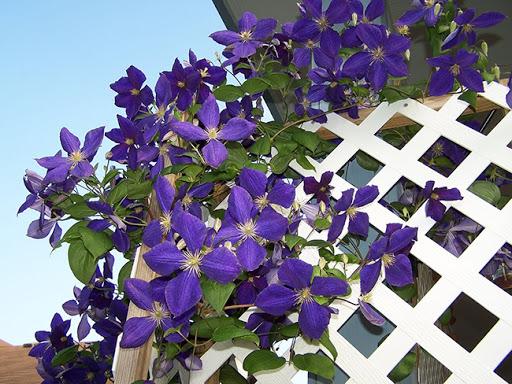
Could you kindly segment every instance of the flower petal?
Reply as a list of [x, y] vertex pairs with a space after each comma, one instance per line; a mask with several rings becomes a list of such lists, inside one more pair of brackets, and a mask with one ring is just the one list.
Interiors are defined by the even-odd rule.
[[283, 237], [287, 230], [288, 226], [288, 219], [284, 217], [271, 208], [267, 206], [261, 213], [258, 219], [257, 219], [255, 231], [258, 235], [270, 241], [279, 241]]
[[178, 276], [169, 281], [165, 289], [165, 294], [166, 302], [171, 313], [175, 316], [179, 316], [196, 305], [202, 297], [202, 293], [198, 276], [193, 272], [185, 271], [178, 274]]
[[210, 94], [201, 107], [197, 113], [198, 118], [202, 122], [206, 129], [215, 129], [219, 126], [220, 115], [219, 108], [216, 100], [212, 93]]
[[288, 310], [293, 307], [295, 300], [295, 293], [290, 289], [277, 284], [272, 284], [260, 292], [255, 301], [255, 304], [258, 308], [267, 313], [275, 316], [279, 316], [283, 314]]
[[361, 294], [364, 295], [368, 294], [373, 288], [377, 282], [380, 275], [381, 269], [381, 260], [370, 264], [366, 264], [360, 271], [360, 280]]
[[120, 344], [121, 348], [135, 348], [140, 346], [144, 344], [151, 336], [156, 328], [156, 324], [152, 318], [148, 317], [132, 317], [126, 321], [123, 328], [123, 332]]
[[172, 217], [172, 227], [184, 240], [189, 251], [194, 252], [199, 251], [203, 246], [207, 233], [207, 229], [204, 223], [197, 217], [187, 212], [183, 211], [175, 212]]
[[292, 185], [287, 183], [280, 179], [276, 181], [273, 187], [268, 194], [268, 199], [270, 203], [277, 204], [285, 208], [289, 208], [292, 204], [295, 198], [295, 189]]
[[170, 275], [180, 268], [185, 259], [184, 255], [182, 253], [175, 245], [168, 241], [165, 241], [157, 245], [143, 255], [144, 260], [152, 270], [161, 275]]
[[374, 201], [377, 197], [379, 193], [378, 187], [373, 185], [369, 185], [358, 189], [355, 195], [353, 203], [354, 207], [361, 207], [365, 206]]
[[303, 261], [299, 259], [286, 259], [280, 267], [278, 273], [279, 280], [283, 283], [297, 290], [305, 288], [311, 286], [311, 280], [313, 272], [313, 266], [308, 263]]
[[212, 140], [201, 150], [207, 164], [214, 168], [218, 168], [228, 157], [228, 152], [224, 144], [217, 140]]
[[85, 137], [84, 144], [83, 149], [82, 147], [82, 152], [89, 161], [95, 156], [102, 142], [104, 134], [104, 127], [99, 127], [88, 132]]
[[188, 122], [172, 121], [170, 124], [170, 128], [180, 136], [186, 140], [193, 141], [205, 140], [209, 138], [205, 130]]
[[259, 244], [251, 238], [246, 238], [238, 247], [236, 253], [241, 266], [244, 270], [248, 271], [252, 271], [258, 268], [264, 260], [267, 253], [265, 248]]
[[218, 138], [222, 140], [233, 141], [237, 141], [242, 140], [247, 138], [254, 132], [256, 128], [256, 124], [245, 119], [234, 117], [229, 120], [222, 128], [218, 134]]
[[432, 74], [431, 83], [430, 82], [429, 92], [431, 96], [440, 96], [448, 93], [453, 90], [454, 82], [454, 77], [449, 70], [445, 68], [442, 68]]
[[413, 283], [414, 282], [411, 262], [407, 256], [402, 254], [394, 255], [394, 262], [392, 265], [385, 267], [385, 279], [390, 285], [398, 287], [402, 287]]
[[138, 307], [145, 310], [151, 310], [153, 305], [153, 300], [151, 297], [151, 292], [150, 283], [146, 281], [140, 279], [134, 278], [126, 278], [124, 284], [124, 290], [130, 300]]
[[347, 282], [336, 277], [322, 277], [316, 276], [313, 280], [311, 287], [311, 292], [313, 295], [330, 296], [342, 296], [348, 294], [349, 286]]
[[378, 326], [382, 326], [386, 322], [385, 318], [381, 315], [375, 310], [373, 308], [370, 304], [364, 301], [360, 300], [359, 299], [359, 303], [361, 312], [366, 319], [372, 324]]
[[319, 339], [325, 331], [329, 323], [331, 313], [328, 308], [319, 304], [314, 300], [303, 303], [299, 315], [299, 325], [302, 332], [307, 336], [313, 339]]
[[327, 239], [330, 243], [336, 241], [341, 234], [345, 225], [347, 215], [344, 212], [343, 214], [334, 216], [332, 220], [331, 226], [329, 228]]
[[65, 127], [61, 129], [60, 134], [60, 141], [63, 149], [69, 154], [73, 152], [76, 152], [80, 150], [80, 140], [66, 128]]
[[265, 195], [267, 184], [267, 178], [265, 174], [261, 171], [250, 168], [243, 168], [240, 173], [239, 178], [239, 182], [240, 186], [249, 192], [253, 198], [261, 197]]
[[240, 272], [240, 267], [236, 257], [232, 251], [225, 247], [218, 247], [211, 252], [205, 255], [201, 264], [201, 270], [211, 279], [222, 284], [226, 284], [236, 279]]
[[254, 217], [256, 211], [254, 203], [252, 198], [248, 192], [244, 189], [238, 186], [234, 186], [231, 190], [230, 195], [228, 199], [228, 213], [235, 219], [237, 223], [244, 224], [246, 223]]
[[363, 212], [356, 212], [354, 216], [349, 216], [348, 230], [350, 233], [358, 235], [364, 237], [368, 237], [369, 225], [369, 217], [367, 213]]
[[155, 193], [160, 207], [163, 212], [171, 212], [171, 207], [175, 197], [175, 190], [168, 179], [163, 176], [158, 176], [154, 185]]

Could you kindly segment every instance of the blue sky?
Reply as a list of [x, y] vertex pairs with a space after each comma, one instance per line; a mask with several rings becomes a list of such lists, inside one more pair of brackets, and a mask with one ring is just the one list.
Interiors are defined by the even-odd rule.
[[25, 168], [38, 169], [33, 159], [54, 153], [59, 147], [58, 134], [61, 127], [65, 126], [82, 138], [87, 130], [104, 125], [109, 129], [116, 127], [115, 116], [121, 111], [112, 104], [114, 95], [108, 85], [123, 75], [126, 68], [132, 64], [146, 72], [149, 84], [153, 86], [160, 71], [169, 69], [175, 57], [186, 58], [189, 47], [193, 47], [199, 57], [215, 58], [214, 53], [221, 48], [207, 37], [211, 32], [225, 28], [212, 2], [208, 0], [180, 1], [91, 0], [82, 2], [73, 2], [61, 0], [43, 1], [16, 0], [3, 4], [0, 16], [0, 47], [2, 54], [0, 61], [1, 85], [0, 102], [4, 106], [0, 127], [3, 134], [0, 154], [3, 165], [1, 199], [4, 205], [1, 228], [3, 251], [0, 257], [0, 268], [3, 275], [0, 281], [0, 308], [0, 338], [14, 344], [33, 341], [33, 331], [47, 328], [54, 311], [61, 311], [61, 304], [72, 297], [72, 287], [77, 283], [68, 267], [65, 248], [51, 253], [47, 240], [35, 240], [25, 237], [27, 226], [36, 214], [28, 211], [17, 218], [16, 213], [26, 194], [22, 181]]

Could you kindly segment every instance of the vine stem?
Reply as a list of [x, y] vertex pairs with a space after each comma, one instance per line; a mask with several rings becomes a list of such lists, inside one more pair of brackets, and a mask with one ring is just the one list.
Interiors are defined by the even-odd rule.
[[226, 306], [225, 305], [224, 310], [237, 309], [248, 308], [255, 307], [255, 304], [240, 304], [238, 305], [232, 305]]

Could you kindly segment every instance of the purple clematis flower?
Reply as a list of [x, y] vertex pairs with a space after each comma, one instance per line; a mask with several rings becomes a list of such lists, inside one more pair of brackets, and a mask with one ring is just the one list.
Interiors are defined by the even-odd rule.
[[196, 56], [191, 49], [189, 52], [189, 62], [192, 67], [196, 70], [199, 75], [200, 79], [197, 96], [197, 102], [201, 104], [204, 102], [211, 93], [211, 89], [207, 84], [216, 86], [220, 85], [225, 81], [226, 77], [226, 71], [224, 68], [212, 65], [211, 62], [206, 59], [202, 59], [198, 60]]
[[334, 175], [335, 174], [329, 171], [323, 173], [319, 182], [313, 177], [304, 177], [304, 192], [307, 194], [313, 194], [313, 197], [318, 201], [323, 201], [326, 205], [329, 204], [330, 191], [333, 187], [329, 185]]
[[211, 38], [218, 43], [232, 49], [233, 54], [238, 58], [246, 58], [256, 53], [257, 48], [263, 45], [265, 40], [271, 36], [277, 24], [275, 19], [270, 18], [258, 20], [252, 12], [244, 12], [238, 23], [238, 32], [229, 31], [229, 30], [215, 32], [210, 35]]
[[180, 250], [173, 243], [166, 241], [154, 247], [144, 255], [144, 259], [151, 269], [163, 276], [167, 276], [177, 273], [167, 284], [165, 288], [165, 300], [172, 315], [179, 316], [195, 306], [202, 297], [199, 277], [203, 273], [209, 278], [221, 284], [226, 284], [236, 279], [240, 272], [240, 267], [233, 252], [228, 247], [210, 247], [209, 232], [203, 222], [192, 214], [175, 209], [172, 218], [173, 229], [178, 233], [186, 244], [186, 248]]
[[435, 229], [433, 238], [438, 244], [451, 253], [456, 256], [459, 257], [483, 228], [475, 221], [465, 216], [457, 210], [451, 210], [449, 216], [445, 214], [445, 217]]
[[155, 195], [159, 205], [161, 213], [160, 217], [151, 220], [146, 227], [143, 234], [143, 243], [149, 246], [153, 247], [161, 243], [162, 239], [171, 241], [173, 233], [171, 226], [171, 214], [173, 203], [175, 199], [176, 191], [167, 178], [163, 176], [158, 176], [154, 184]]
[[477, 35], [474, 29], [488, 28], [501, 23], [506, 17], [503, 13], [497, 12], [486, 12], [476, 17], [476, 11], [474, 8], [470, 8], [458, 15], [454, 20], [458, 27], [454, 31], [450, 33], [444, 41], [442, 47], [443, 50], [449, 49], [465, 41], [471, 46], [475, 45], [477, 41]]
[[481, 271], [483, 275], [494, 280], [500, 277], [505, 277], [505, 280], [507, 280], [509, 271], [512, 271], [512, 246], [507, 243], [500, 249], [486, 265]]
[[467, 51], [464, 49], [457, 51], [455, 58], [449, 54], [427, 59], [427, 62], [433, 67], [439, 68], [432, 76], [429, 89], [430, 95], [435, 96], [445, 95], [453, 90], [455, 79], [462, 85], [475, 92], [484, 92], [482, 74], [472, 67], [478, 60], [478, 55]]
[[321, 109], [312, 107], [310, 103], [320, 102], [322, 94], [314, 92], [314, 89], [310, 88], [307, 94], [305, 96], [302, 88], [299, 88], [294, 91], [297, 101], [295, 105], [295, 112], [299, 118], [305, 115], [309, 117], [314, 118], [313, 121], [320, 123], [327, 123], [327, 117], [325, 113]]
[[193, 186], [185, 183], [179, 187], [178, 193], [176, 198], [181, 204], [183, 210], [187, 211], [197, 217], [201, 219], [202, 217], [201, 204], [198, 200], [206, 198], [209, 195], [213, 188], [213, 183], [205, 183]]
[[322, 0], [303, 0], [301, 6], [303, 10], [303, 18], [300, 19], [293, 25], [292, 34], [293, 39], [299, 41], [305, 41], [317, 38], [328, 31], [333, 31], [333, 26], [344, 22], [350, 19], [349, 7], [346, 1], [342, 0], [332, 0], [325, 11], [322, 10]]
[[366, 24], [371, 23], [381, 16], [385, 13], [385, 4], [384, 0], [372, 0], [367, 6], [365, 10], [362, 3], [359, 0], [355, 1], [349, 1], [350, 14], [351, 14], [354, 22], [357, 15], [357, 25], [346, 28], [341, 36], [343, 48], [353, 48], [361, 46], [362, 43], [358, 37], [356, 31], [360, 24]]
[[131, 119], [137, 115], [141, 106], [149, 106], [153, 101], [153, 94], [151, 90], [147, 85], [143, 87], [146, 78], [143, 72], [131, 65], [126, 71], [128, 77], [122, 77], [118, 80], [110, 85], [111, 89], [118, 93], [115, 98], [115, 105], [126, 109], [127, 116]]
[[366, 47], [364, 51], [356, 53], [347, 59], [343, 67], [343, 74], [354, 79], [365, 77], [375, 91], [380, 91], [385, 85], [389, 75], [396, 77], [403, 77], [408, 75], [408, 68], [404, 56], [405, 51], [410, 48], [410, 39], [399, 35], [393, 34], [387, 35], [383, 29], [377, 26], [369, 24], [360, 24], [356, 30], [357, 36]]
[[275, 204], [284, 208], [289, 208], [293, 203], [295, 196], [295, 188], [291, 185], [279, 179], [272, 185], [263, 172], [249, 168], [243, 168], [240, 173], [239, 180], [240, 186], [246, 190], [252, 196], [257, 207], [261, 211], [272, 204]]
[[424, 20], [426, 25], [430, 27], [434, 26], [438, 21], [443, 9], [443, 7], [447, 0], [414, 0], [413, 3], [414, 8], [408, 11], [397, 20], [396, 25], [405, 25], [410, 26]]
[[423, 191], [423, 195], [427, 201], [425, 209], [428, 217], [430, 217], [436, 221], [440, 221], [446, 211], [446, 206], [440, 201], [449, 201], [462, 200], [462, 196], [460, 192], [457, 188], [452, 188], [442, 187], [434, 188], [434, 181], [427, 181], [427, 182]]
[[51, 331], [38, 331], [35, 335], [36, 339], [39, 343], [30, 350], [29, 356], [41, 358], [49, 348], [54, 348], [57, 352], [74, 344], [71, 335], [67, 335], [71, 324], [71, 320], [63, 320], [61, 316], [56, 312], [51, 321]]
[[219, 107], [213, 95], [210, 95], [197, 113], [199, 119], [204, 126], [204, 129], [188, 122], [175, 121], [171, 122], [171, 128], [181, 137], [189, 141], [206, 141], [207, 143], [202, 149], [202, 153], [207, 164], [217, 169], [227, 158], [228, 152], [221, 140], [226, 141], [238, 141], [248, 138], [254, 131], [257, 126], [253, 123], [241, 118], [232, 118], [224, 126], [219, 126], [220, 118]]
[[220, 118], [221, 123], [225, 123], [232, 118], [236, 117], [244, 119], [254, 123], [253, 108], [253, 104], [251, 96], [245, 95], [240, 101], [226, 102], [226, 109], [221, 111]]
[[173, 98], [176, 99], [176, 107], [182, 111], [186, 110], [192, 103], [194, 94], [198, 89], [201, 79], [199, 73], [192, 67], [183, 67], [179, 60], [177, 58], [174, 63], [171, 71], [164, 71], [163, 74], [166, 75], [170, 83]]
[[369, 215], [365, 212], [361, 212], [359, 209], [369, 204], [375, 200], [379, 193], [377, 186], [365, 186], [357, 190], [354, 198], [354, 189], [349, 189], [343, 192], [339, 200], [335, 203], [334, 208], [336, 214], [333, 218], [328, 234], [328, 241], [335, 242], [342, 232], [348, 217], [348, 232], [357, 235], [364, 237], [368, 237], [369, 223]]
[[[407, 256], [412, 244], [417, 237], [417, 228], [406, 227], [400, 228], [400, 224], [392, 224], [388, 226], [387, 234], [373, 242], [366, 258], [367, 263], [362, 268], [360, 274], [360, 282], [362, 296], [368, 294], [376, 284], [381, 271], [382, 265], [384, 265], [385, 277], [387, 282], [392, 286], [401, 287], [413, 283], [412, 264]], [[393, 231], [388, 230], [391, 225]]]
[[238, 244], [236, 253], [240, 264], [244, 270], [252, 271], [258, 268], [266, 257], [267, 253], [266, 249], [262, 244], [264, 240], [275, 242], [279, 241], [285, 235], [288, 225], [288, 220], [270, 207], [264, 208], [260, 213], [249, 192], [238, 186], [234, 186], [231, 191], [228, 201], [227, 213], [224, 219], [221, 227], [215, 239], [216, 244], [222, 243], [228, 241], [234, 244]]
[[43, 184], [64, 182], [69, 175], [79, 178], [85, 178], [90, 176], [94, 173], [94, 169], [90, 163], [98, 150], [103, 138], [104, 131], [104, 127], [100, 127], [92, 130], [86, 134], [85, 139], [84, 146], [80, 149], [80, 140], [66, 128], [62, 128], [60, 132], [60, 137], [61, 145], [68, 155], [67, 157], [62, 157], [60, 153], [55, 156], [44, 157], [37, 160], [38, 164], [49, 171], [43, 180]]
[[315, 300], [315, 296], [332, 297], [346, 295], [349, 287], [347, 282], [335, 277], [313, 277], [313, 266], [299, 259], [286, 259], [278, 271], [279, 280], [284, 285], [271, 284], [260, 293], [255, 301], [255, 305], [264, 312], [274, 316], [280, 316], [295, 306], [300, 306], [299, 313], [299, 327], [305, 335], [313, 339], [319, 339], [327, 328], [330, 319], [331, 311], [328, 307], [320, 304]]

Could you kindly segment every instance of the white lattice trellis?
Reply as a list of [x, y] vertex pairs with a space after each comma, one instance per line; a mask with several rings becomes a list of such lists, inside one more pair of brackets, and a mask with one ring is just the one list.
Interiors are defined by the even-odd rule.
[[[371, 304], [397, 327], [376, 350], [367, 358], [337, 332], [358, 308], [340, 301], [334, 303], [340, 314], [333, 316], [329, 326], [331, 338], [339, 353], [336, 363], [350, 378], [347, 383], [372, 384], [392, 383], [386, 376], [417, 343], [453, 373], [445, 383], [472, 383], [476, 384], [505, 383], [503, 379], [493, 372], [512, 349], [512, 297], [478, 273], [505, 243], [512, 243], [512, 202], [499, 210], [466, 190], [491, 163], [512, 173], [512, 150], [506, 146], [512, 141], [512, 113], [508, 114], [486, 137], [456, 121], [468, 104], [453, 96], [438, 112], [414, 100], [404, 100], [391, 105], [382, 104], [358, 126], [337, 115], [332, 115], [324, 127], [344, 140], [321, 164], [309, 159], [315, 166], [315, 172], [307, 171], [294, 162], [291, 166], [302, 175], [319, 177], [325, 171], [337, 171], [361, 149], [385, 165], [369, 183], [378, 186], [382, 198], [403, 176], [420, 186], [433, 179], [437, 185], [459, 188], [465, 198], [450, 205], [485, 228], [458, 259], [425, 235], [434, 224], [421, 208], [408, 220], [407, 225], [419, 228], [418, 240], [410, 253], [442, 276], [420, 302], [413, 308], [380, 282], [373, 291]], [[462, 291], [498, 318], [497, 323], [470, 353], [433, 324]], [[417, 160], [441, 137], [445, 137], [470, 151], [467, 157], [447, 179]], [[252, 349], [248, 344], [216, 343], [203, 357], [203, 370], [191, 373], [191, 383], [203, 383], [233, 354], [239, 364]], [[424, 126], [400, 151], [375, 135], [397, 112]], [[292, 365], [286, 365], [282, 369], [255, 375], [259, 383], [298, 383], [304, 380], [304, 372], [299, 373]], [[387, 222], [404, 222], [376, 201], [366, 208], [373, 226], [384, 232]], [[507, 108], [505, 101], [506, 87], [493, 82], [481, 96], [502, 107]], [[337, 198], [343, 190], [354, 187], [335, 174], [333, 195]], [[298, 353], [316, 352], [323, 347], [298, 341], [294, 348]], [[317, 255], [306, 250], [301, 257], [307, 261], [316, 262]], [[304, 223], [299, 229], [299, 234], [306, 236], [312, 229]], [[356, 283], [353, 287], [351, 301], [357, 300], [359, 287]], [[310, 124], [304, 128], [316, 132], [319, 124]], [[282, 344], [280, 353], [287, 356], [287, 344]], [[298, 199], [306, 200], [306, 195], [299, 195]]]

